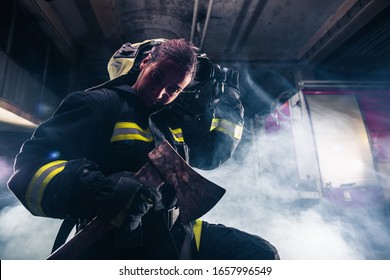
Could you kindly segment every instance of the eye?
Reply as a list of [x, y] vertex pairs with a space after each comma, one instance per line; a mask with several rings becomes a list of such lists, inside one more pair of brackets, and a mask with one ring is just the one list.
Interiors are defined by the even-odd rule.
[[173, 95], [176, 93], [180, 92], [181, 89], [176, 87], [172, 85], [167, 85], [169, 86], [165, 87], [165, 92], [170, 95], [172, 96]]

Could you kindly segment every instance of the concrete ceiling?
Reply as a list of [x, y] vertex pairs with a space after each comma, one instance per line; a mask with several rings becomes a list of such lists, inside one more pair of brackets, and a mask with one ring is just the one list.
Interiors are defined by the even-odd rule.
[[37, 0], [18, 0], [70, 61], [83, 67], [86, 71], [86, 78], [89, 86], [96, 85], [108, 79], [106, 68], [108, 58], [125, 42], [138, 42], [152, 38], [185, 38], [191, 40], [217, 63], [240, 70], [243, 87], [243, 98], [249, 108], [248, 113], [253, 114], [260, 112], [269, 105], [276, 96], [285, 90], [294, 87], [298, 79], [313, 79], [317, 77], [327, 78], [324, 72], [339, 73], [339, 76], [328, 76], [334, 79], [361, 79], [367, 77], [376, 80], [389, 79], [388, 63], [390, 59], [390, 24], [387, 16], [390, 12], [390, 0], [330, 0], [324, 1], [302, 0], [152, 0], [141, 1], [127, 0], [53, 0], [49, 1]]
[[[19, 0], [22, 4], [30, 10], [41, 24], [50, 26], [45, 28], [60, 48], [71, 57], [88, 64], [105, 65], [109, 56], [125, 42], [138, 42], [152, 38], [173, 38], [182, 37], [190, 39], [216, 61], [231, 62], [249, 61], [260, 62], [287, 62], [303, 60], [318, 63], [381, 12], [390, 4], [389, 0], [332, 0], [324, 1], [302, 0], [196, 0], [151, 0], [143, 1], [121, 0], [81, 0], [65, 1]], [[92, 67], [102, 73], [102, 67], [96, 68]]]

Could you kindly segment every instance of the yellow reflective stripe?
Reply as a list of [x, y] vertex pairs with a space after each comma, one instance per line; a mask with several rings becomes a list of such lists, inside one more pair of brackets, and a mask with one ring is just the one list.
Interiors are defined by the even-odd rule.
[[184, 143], [184, 139], [182, 129], [180, 128], [173, 129], [169, 128], [172, 134], [175, 141], [180, 143]]
[[119, 122], [115, 125], [113, 134], [111, 138], [110, 142], [122, 141], [127, 140], [135, 140], [147, 142], [153, 142], [153, 137], [151, 132], [149, 128], [144, 129], [139, 126], [138, 124], [131, 122]]
[[139, 126], [138, 124], [130, 122], [118, 122], [117, 124], [116, 122], [115, 129], [118, 128], [134, 128], [139, 130], [143, 132], [147, 131], [149, 129], [144, 129]]
[[195, 225], [194, 223], [193, 229], [196, 245], [197, 250], [199, 253], [200, 247], [200, 243], [202, 227], [202, 220], [197, 219], [196, 221], [195, 219]]
[[152, 142], [153, 140], [153, 138], [146, 137], [138, 134], [122, 134], [120, 135], [112, 136], [111, 141], [112, 142], [120, 141], [131, 140], [135, 140], [147, 142]]
[[214, 130], [218, 131], [235, 138], [240, 141], [243, 131], [243, 127], [241, 126], [221, 118], [213, 118], [212, 123], [210, 129], [210, 131]]
[[25, 200], [27, 204], [28, 209], [30, 210], [32, 214], [39, 216], [46, 216], [41, 207], [42, 200], [44, 192], [46, 187], [53, 177], [59, 173], [63, 170], [65, 166], [67, 161], [63, 160], [58, 160], [46, 164], [39, 169], [34, 175], [27, 189], [25, 196]]

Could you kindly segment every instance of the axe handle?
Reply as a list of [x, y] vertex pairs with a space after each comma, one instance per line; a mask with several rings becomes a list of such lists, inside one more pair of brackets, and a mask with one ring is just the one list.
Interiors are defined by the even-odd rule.
[[[82, 259], [85, 253], [90, 248], [115, 228], [112, 224], [96, 216], [85, 228], [80, 231], [71, 239], [60, 247], [47, 258], [49, 260], [71, 260]], [[156, 170], [150, 163], [146, 163], [133, 177], [142, 183], [158, 188], [165, 183], [164, 179], [159, 174]]]

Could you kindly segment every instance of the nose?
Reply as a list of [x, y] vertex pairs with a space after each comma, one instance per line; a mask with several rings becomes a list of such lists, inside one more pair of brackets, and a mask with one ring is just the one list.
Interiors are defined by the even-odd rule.
[[169, 95], [166, 92], [165, 87], [158, 87], [160, 88], [156, 88], [154, 94], [154, 98], [158, 100], [163, 100]]
[[160, 88], [156, 90], [155, 94], [155, 98], [161, 99], [161, 97], [162, 99], [165, 93], [165, 88]]

